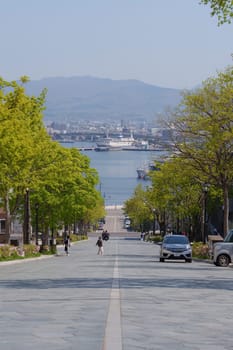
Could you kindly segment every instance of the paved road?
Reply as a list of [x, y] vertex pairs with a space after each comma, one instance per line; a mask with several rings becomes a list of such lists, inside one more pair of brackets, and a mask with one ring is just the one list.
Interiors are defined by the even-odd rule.
[[109, 232], [114, 233], [126, 233], [127, 231], [124, 227], [124, 215], [122, 209], [118, 207], [113, 207], [107, 208], [106, 213], [107, 211], [106, 220], [106, 224], [104, 225], [104, 229], [107, 229]]
[[40, 260], [26, 261], [15, 264], [0, 264], [0, 350], [7, 350], [117, 350], [163, 350], [168, 349], [183, 350], [232, 350], [232, 318], [233, 272], [232, 268], [219, 268], [203, 262], [194, 262], [190, 264], [179, 262], [170, 262], [160, 263], [158, 259], [158, 246], [129, 237], [125, 239], [115, 234], [104, 244], [105, 256], [98, 256], [95, 244], [97, 235], [84, 242], [73, 245], [68, 258], [60, 249], [60, 256]]

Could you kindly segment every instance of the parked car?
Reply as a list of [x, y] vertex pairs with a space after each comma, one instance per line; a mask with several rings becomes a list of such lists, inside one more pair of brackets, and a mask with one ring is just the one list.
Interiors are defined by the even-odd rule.
[[100, 230], [103, 230], [104, 226], [103, 222], [99, 222], [98, 224], [98, 228], [96, 229]]
[[223, 241], [214, 244], [213, 253], [213, 260], [215, 265], [217, 266], [226, 267], [232, 262], [233, 262], [233, 230], [230, 230], [229, 232]]
[[129, 227], [130, 229], [131, 223], [131, 222], [129, 218], [126, 218], [124, 222], [124, 228], [128, 229]]
[[124, 226], [126, 229], [130, 228], [130, 224], [131, 226], [130, 221], [126, 221], [124, 225]]
[[191, 263], [192, 261], [192, 249], [188, 238], [184, 235], [174, 235], [170, 234], [165, 236], [161, 244], [160, 251], [160, 262], [164, 262], [166, 258], [167, 259], [175, 259], [184, 260]]

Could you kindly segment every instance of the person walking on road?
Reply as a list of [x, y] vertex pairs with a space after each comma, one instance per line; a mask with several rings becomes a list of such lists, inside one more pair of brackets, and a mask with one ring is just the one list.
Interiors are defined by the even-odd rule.
[[64, 248], [66, 255], [69, 255], [70, 242], [70, 238], [69, 235], [65, 238], [64, 243]]
[[98, 250], [97, 254], [99, 255], [103, 255], [104, 251], [103, 246], [103, 241], [100, 235], [96, 243], [97, 247], [98, 245]]

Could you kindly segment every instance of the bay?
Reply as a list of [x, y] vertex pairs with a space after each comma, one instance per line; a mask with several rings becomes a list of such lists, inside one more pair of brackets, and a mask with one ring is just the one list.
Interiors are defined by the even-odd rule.
[[[100, 181], [98, 188], [105, 200], [105, 206], [114, 206], [123, 205], [125, 201], [132, 196], [137, 185], [141, 183], [144, 188], [150, 185], [150, 181], [141, 180], [137, 178], [137, 168], [147, 164], [155, 158], [159, 158], [162, 152], [138, 151], [119, 151], [97, 152], [93, 150], [89, 151], [81, 151], [81, 153], [87, 155], [90, 159], [91, 167], [96, 169], [100, 177]], [[76, 143], [63, 143], [63, 147], [74, 147], [78, 148], [91, 147], [95, 147], [95, 144], [75, 142]]]

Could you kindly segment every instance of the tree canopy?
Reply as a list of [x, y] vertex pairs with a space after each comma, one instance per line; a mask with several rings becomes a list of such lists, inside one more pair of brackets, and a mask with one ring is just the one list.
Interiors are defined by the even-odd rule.
[[221, 25], [225, 23], [230, 23], [233, 17], [233, 0], [200, 0], [200, 3], [206, 5], [210, 5], [211, 11], [211, 16], [217, 16], [218, 20], [218, 24]]

